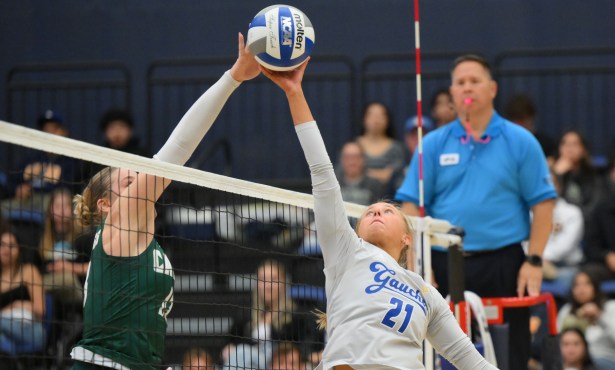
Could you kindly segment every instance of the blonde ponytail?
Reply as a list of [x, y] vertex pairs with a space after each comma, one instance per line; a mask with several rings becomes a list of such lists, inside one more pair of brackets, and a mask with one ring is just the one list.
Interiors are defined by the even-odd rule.
[[318, 309], [314, 309], [312, 312], [316, 317], [316, 324], [318, 329], [322, 331], [327, 329], [327, 316], [326, 312], [324, 312]]
[[97, 204], [99, 199], [108, 198], [111, 190], [111, 179], [112, 175], [118, 168], [106, 167], [101, 170], [92, 177], [82, 194], [78, 194], [73, 197], [74, 210], [74, 214], [80, 222], [82, 226], [88, 226], [100, 224], [103, 216]]

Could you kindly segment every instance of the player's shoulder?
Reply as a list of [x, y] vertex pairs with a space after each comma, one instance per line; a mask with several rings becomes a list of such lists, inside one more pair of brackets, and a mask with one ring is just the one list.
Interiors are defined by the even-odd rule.
[[418, 274], [411, 271], [407, 271], [412, 278], [413, 282], [414, 293], [416, 297], [420, 297], [420, 299], [424, 304], [427, 310], [432, 311], [432, 310], [439, 311], [445, 309], [448, 305], [440, 292], [432, 285], [428, 283]]
[[424, 278], [416, 272], [409, 270], [405, 270], [410, 277], [413, 281], [413, 283], [419, 292], [424, 296], [436, 294], [441, 297], [441, 295], [434, 286], [426, 282]]

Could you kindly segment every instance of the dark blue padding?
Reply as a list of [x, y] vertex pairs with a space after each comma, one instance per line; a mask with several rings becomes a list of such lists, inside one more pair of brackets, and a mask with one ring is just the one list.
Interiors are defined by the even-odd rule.
[[326, 302], [326, 295], [324, 287], [321, 287], [309, 285], [292, 285], [290, 291], [291, 299], [300, 300], [317, 301], [322, 302]]
[[212, 223], [186, 224], [174, 223], [167, 225], [167, 229], [169, 236], [178, 237], [187, 239], [195, 241], [199, 240], [204, 241], [212, 241], [216, 239], [215, 225]]
[[28, 221], [36, 223], [42, 225], [44, 221], [44, 216], [43, 212], [23, 209], [12, 209], [6, 214], [6, 218], [10, 221]]
[[319, 244], [309, 244], [305, 243], [300, 246], [297, 251], [297, 254], [301, 256], [322, 256], [322, 252]]
[[604, 294], [609, 295], [615, 295], [615, 279], [611, 280], [608, 280], [601, 283], [601, 289]]
[[554, 296], [560, 298], [564, 298], [568, 297], [570, 293], [569, 288], [562, 284], [555, 281], [549, 281], [543, 280], [542, 283], [541, 292], [546, 292], [550, 293]]
[[43, 318], [43, 324], [45, 332], [48, 339], [50, 336], [52, 331], [52, 327], [54, 320], [54, 301], [53, 296], [49, 293], [45, 293], [45, 312]]

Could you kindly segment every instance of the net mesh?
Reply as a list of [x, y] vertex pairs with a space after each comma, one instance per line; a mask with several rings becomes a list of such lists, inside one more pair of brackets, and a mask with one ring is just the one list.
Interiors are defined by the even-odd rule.
[[[5, 363], [23, 362], [43, 368], [67, 368], [71, 366], [70, 351], [83, 338], [84, 315], [83, 302], [84, 286], [93, 289], [86, 277], [90, 259], [97, 255], [92, 251], [96, 230], [80, 226], [72, 212], [72, 196], [82, 191], [92, 175], [105, 166], [126, 168], [174, 180], [156, 203], [155, 238], [173, 267], [174, 295], [164, 299], [160, 310], [172, 308], [169, 313], [161, 311], [166, 320], [163, 350], [160, 354], [163, 366], [216, 366], [227, 369], [252, 368], [309, 368], [317, 364], [325, 335], [316, 328], [315, 310], [325, 310], [323, 263], [314, 230], [310, 195], [243, 181], [114, 151], [81, 142], [1, 122], [0, 138], [11, 150], [26, 146], [28, 153], [21, 159], [33, 158], [35, 165], [8, 170], [6, 176], [16, 184], [28, 183], [30, 190], [29, 196], [2, 199], [1, 205], [3, 224], [3, 249], [6, 235], [16, 235], [11, 246], [21, 255], [19, 263], [13, 261], [8, 253], [0, 253], [4, 270], [9, 270], [4, 263], [21, 267], [18, 274], [2, 274], [2, 287], [24, 286], [30, 291], [27, 297], [2, 289], [2, 327], [10, 326], [12, 331], [1, 337], [0, 359]], [[155, 333], [156, 313], [145, 314], [121, 326], [132, 310], [139, 311], [149, 298], [147, 281], [136, 281], [144, 290], [128, 297], [122, 271], [98, 277], [107, 281], [98, 292], [95, 325], [107, 325], [115, 332], [131, 332], [134, 338]], [[349, 205], [349, 214], [355, 218], [361, 207]], [[108, 352], [105, 361], [122, 359]], [[154, 259], [154, 269], [168, 266]], [[115, 346], [131, 348], [134, 344], [111, 343]], [[155, 348], [140, 348], [134, 351], [155, 352]], [[149, 286], [163, 285], [161, 280], [154, 280]], [[138, 365], [154, 365], [142, 360]], [[81, 346], [87, 351], [95, 347]], [[145, 266], [133, 265], [135, 270]]]
[[[136, 368], [158, 365], [179, 369], [186, 366], [228, 369], [308, 369], [317, 365], [324, 347], [325, 332], [317, 330], [317, 313], [326, 307], [324, 267], [313, 221], [313, 199], [311, 195], [231, 178], [133, 155], [0, 121], [0, 149], [11, 156], [18, 156], [24, 165], [0, 171], [0, 180], [11, 188], [0, 202], [2, 239], [0, 251], [0, 368], [69, 368], [74, 363], [69, 354], [76, 345], [76, 355], [107, 366], [125, 363]], [[161, 249], [151, 246], [136, 258], [113, 261], [93, 249], [97, 241], [96, 228], [80, 226], [73, 214], [72, 195], [82, 192], [92, 176], [105, 167], [120, 168], [174, 180], [155, 203], [154, 237]], [[431, 245], [461, 245], [461, 237], [449, 233], [452, 227], [447, 221], [427, 218], [410, 218], [415, 231], [416, 269], [429, 281], [429, 252]], [[365, 206], [345, 203], [350, 224], [355, 223]], [[131, 223], [130, 208], [119, 218]], [[101, 346], [83, 340], [102, 337]], [[121, 353], [130, 353], [134, 361], [124, 358]], [[113, 224], [115, 232], [125, 226]], [[142, 195], [131, 197], [137, 204]], [[170, 284], [164, 276], [173, 276]]]

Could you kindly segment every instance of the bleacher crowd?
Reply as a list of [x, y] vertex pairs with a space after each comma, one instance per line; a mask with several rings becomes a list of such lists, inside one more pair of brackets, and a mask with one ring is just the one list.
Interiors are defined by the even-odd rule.
[[[208, 226], [199, 224], [192, 228], [180, 218], [166, 217], [158, 229], [177, 274], [174, 312], [170, 315], [169, 335], [178, 341], [168, 340], [168, 363], [184, 369], [234, 369], [238, 368], [309, 369], [318, 365], [325, 334], [316, 330], [312, 309], [324, 309], [324, 279], [317, 237], [308, 215], [289, 219], [274, 215], [262, 204], [225, 205], [213, 202], [203, 222], [212, 227], [210, 232], [203, 232]], [[92, 230], [77, 225], [72, 214], [72, 197], [100, 167], [71, 158], [33, 150], [21, 166], [1, 175], [0, 262], [0, 364], [28, 364], [63, 367], [70, 364], [67, 354], [80, 335], [83, 289], [93, 238]], [[525, 94], [511, 98], [502, 111], [503, 116], [533, 133], [543, 149], [558, 194], [553, 214], [553, 227], [543, 257], [543, 291], [553, 293], [560, 308], [557, 323], [561, 335], [562, 362], [585, 369], [593, 362], [596, 369], [608, 369], [615, 361], [615, 170], [615, 151], [604, 156], [592, 156], [590, 145], [579, 130], [567, 130], [556, 139], [541, 131], [533, 100]], [[336, 170], [345, 201], [366, 205], [381, 199], [394, 199], [418, 143], [418, 117], [407, 118], [402, 135], [396, 135], [389, 110], [384, 102], [371, 102], [363, 112], [360, 135], [342, 147]], [[133, 133], [133, 120], [128, 112], [112, 109], [103, 116], [100, 124], [104, 146], [129, 153], [148, 156]], [[422, 117], [422, 134], [426, 136], [456, 119], [455, 110], [448, 89], [442, 89], [430, 101], [429, 116]], [[51, 110], [43, 113], [37, 123], [40, 130], [55, 135], [69, 136], [69, 126], [58, 113]], [[170, 323], [173, 319], [181, 326], [182, 317], [207, 319], [209, 314], [216, 317], [226, 328], [186, 331]], [[532, 322], [534, 341], [542, 341], [545, 316], [536, 310]], [[540, 367], [542, 353], [538, 342], [534, 347], [531, 366]], [[569, 350], [573, 341], [586, 346], [583, 353]], [[159, 207], [170, 214], [174, 205], [164, 204]], [[253, 219], [250, 215], [268, 214], [269, 219]], [[193, 210], [196, 205], [185, 204], [178, 208]], [[31, 354], [45, 354], [39, 357], [27, 358]], [[209, 259], [202, 268], [198, 262]]]

